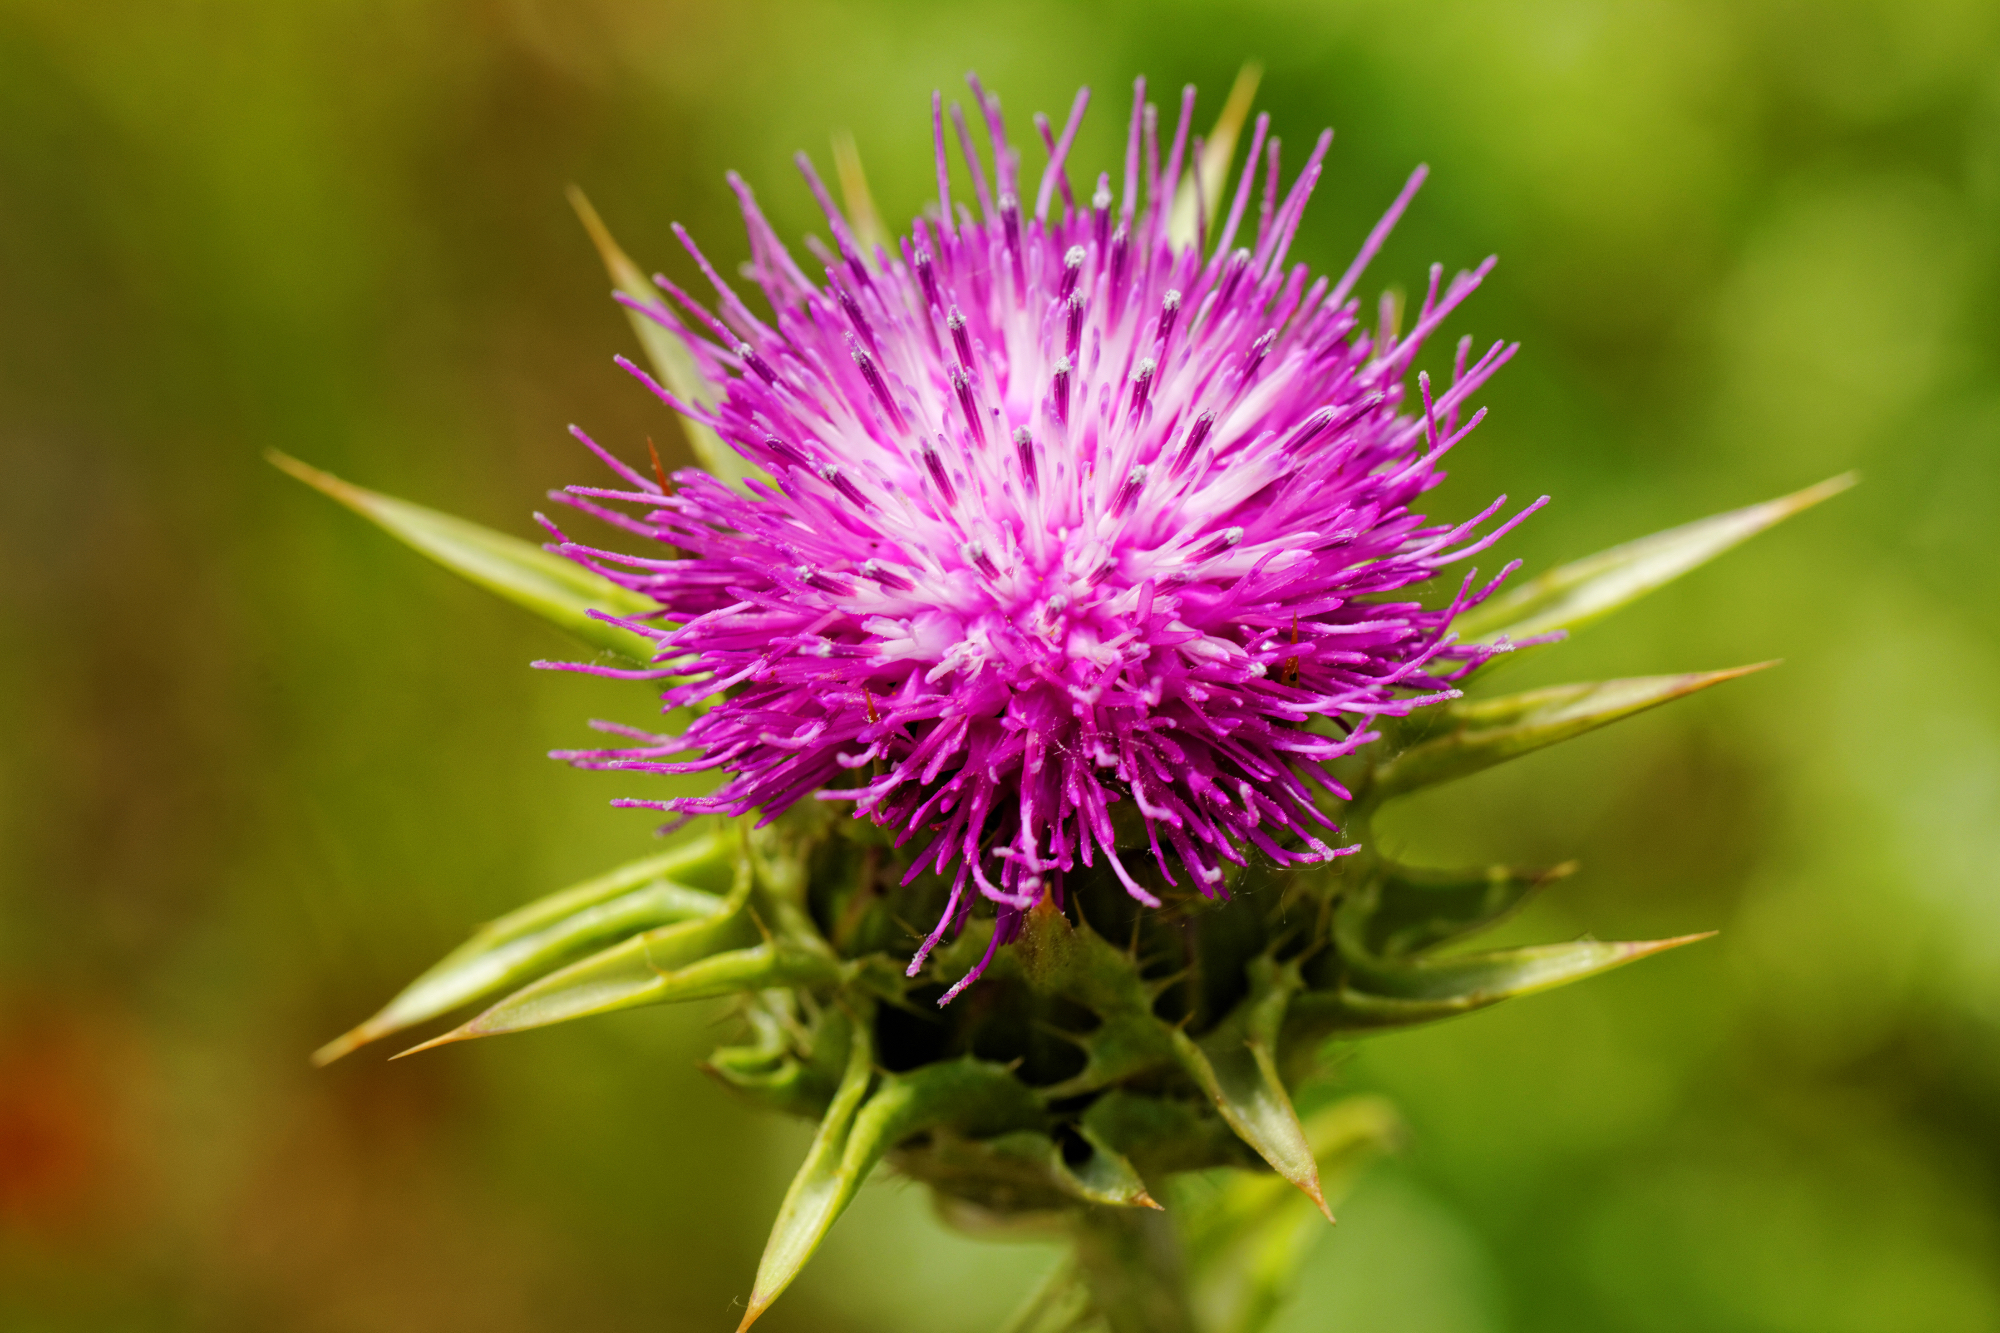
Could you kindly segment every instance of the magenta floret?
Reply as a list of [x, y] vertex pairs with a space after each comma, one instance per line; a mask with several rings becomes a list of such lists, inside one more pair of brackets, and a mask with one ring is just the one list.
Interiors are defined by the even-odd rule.
[[[1189, 155], [1190, 87], [1163, 170], [1153, 114], [1138, 86], [1117, 207], [1106, 175], [1079, 207], [1063, 170], [1084, 94], [1036, 184], [1033, 215], [1022, 214], [1018, 156], [1005, 139], [998, 101], [973, 84], [991, 140], [986, 164], [957, 118], [979, 216], [951, 200], [941, 99], [933, 99], [940, 206], [891, 252], [866, 253], [802, 156], [838, 251], [818, 245], [825, 285], [808, 279], [735, 178], [770, 319], [756, 316], [677, 230], [720, 295], [713, 314], [661, 279], [696, 324], [635, 304], [684, 338], [711, 385], [712, 408], [683, 402], [633, 368], [657, 393], [777, 479], [739, 494], [704, 472], [681, 472], [672, 490], [619, 466], [631, 489], [570, 488], [563, 499], [675, 549], [646, 559], [558, 541], [556, 548], [659, 604], [659, 619], [628, 622], [659, 642], [658, 676], [688, 676], [663, 694], [666, 705], [710, 704], [679, 737], [615, 729], [638, 745], [561, 755], [584, 767], [729, 774], [713, 795], [625, 805], [770, 818], [805, 797], [854, 802], [855, 812], [922, 844], [910, 873], [954, 873], [950, 904], [911, 964], [912, 974], [977, 892], [998, 906], [1000, 942], [1073, 865], [1102, 856], [1135, 899], [1158, 902], [1119, 859], [1110, 807], [1132, 801], [1167, 884], [1177, 861], [1208, 896], [1251, 846], [1281, 864], [1340, 855], [1311, 784], [1347, 796], [1322, 767], [1375, 737], [1369, 723], [1440, 700], [1492, 650], [1455, 643], [1450, 622], [1493, 590], [1467, 575], [1447, 604], [1429, 610], [1405, 592], [1486, 547], [1547, 498], [1488, 528], [1506, 497], [1462, 525], [1431, 524], [1411, 506], [1444, 477], [1438, 462], [1484, 415], [1460, 421], [1470, 397], [1516, 350], [1497, 343], [1474, 361], [1461, 341], [1450, 387], [1406, 407], [1403, 382], [1422, 343], [1490, 271], [1492, 260], [1445, 283], [1436, 265], [1410, 332], [1364, 327], [1352, 288], [1424, 177], [1420, 167], [1338, 283], [1284, 263], [1331, 138], [1325, 133], [1287, 194], [1277, 197], [1279, 147], [1261, 116], [1219, 236], [1175, 245], [1168, 221]], [[1253, 236], [1236, 246], [1258, 175], [1266, 182]], [[637, 503], [636, 520], [599, 502]]]

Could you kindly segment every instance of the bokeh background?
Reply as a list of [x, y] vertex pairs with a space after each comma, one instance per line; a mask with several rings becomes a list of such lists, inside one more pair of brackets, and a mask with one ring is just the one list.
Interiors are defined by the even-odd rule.
[[[929, 191], [927, 96], [977, 66], [1021, 129], [1087, 81], [1100, 93], [1076, 163], [1109, 164], [1133, 75], [1203, 85], [1206, 118], [1247, 56], [1288, 146], [1332, 123], [1340, 134], [1297, 254], [1338, 269], [1417, 160], [1435, 173], [1370, 282], [1418, 286], [1429, 261], [1503, 263], [1452, 331], [1524, 341], [1440, 504], [1463, 515], [1498, 491], [1557, 498], [1511, 545], [1533, 567], [1860, 467], [1864, 485], [1513, 674], [1516, 685], [1787, 658], [1783, 667], [1425, 798], [1392, 823], [1411, 858], [1585, 863], [1511, 931], [1519, 939], [1722, 931], [1718, 939], [1578, 988], [1356, 1049], [1340, 1078], [1400, 1100], [1413, 1140], [1348, 1201], [1284, 1329], [1517, 1333], [1533, 1330], [1961, 1331], [2000, 1329], [2000, 337], [2000, 10], [1974, 0], [1470, 3], [653, 3], [642, 0], [3, 1], [0, 21], [0, 1329], [420, 1333], [727, 1329], [807, 1130], [742, 1110], [694, 1069], [717, 1015], [652, 1010], [386, 1065], [373, 1051], [318, 1073], [304, 1060], [483, 919], [648, 848], [649, 818], [606, 807], [632, 780], [575, 773], [539, 757], [595, 716], [646, 717], [638, 692], [526, 669], [561, 641], [266, 467], [265, 446], [523, 535], [545, 489], [593, 474], [562, 428], [575, 419], [630, 457], [677, 428], [609, 363], [632, 339], [562, 190], [578, 181], [641, 262], [689, 275], [668, 223], [684, 220], [728, 263], [745, 253], [721, 173], [741, 169], [789, 234], [819, 226], [789, 156], [852, 129], [886, 213], [909, 215]], [[990, 1330], [1053, 1252], [973, 1244], [939, 1228], [919, 1191], [878, 1179], [766, 1326], [782, 1330]]]

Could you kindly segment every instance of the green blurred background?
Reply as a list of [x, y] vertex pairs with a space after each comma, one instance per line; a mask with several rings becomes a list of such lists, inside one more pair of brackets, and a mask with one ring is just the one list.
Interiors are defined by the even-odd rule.
[[[1503, 263], [1452, 331], [1524, 341], [1440, 505], [1464, 515], [1498, 491], [1557, 498], [1511, 545], [1532, 567], [1860, 467], [1866, 484], [1512, 675], [1516, 685], [1787, 658], [1785, 667], [1425, 798], [1391, 823], [1410, 858], [1584, 862], [1513, 935], [1635, 937], [1719, 927], [1720, 938], [1595, 983], [1356, 1050], [1340, 1077], [1399, 1099], [1414, 1137], [1350, 1199], [1283, 1328], [1450, 1333], [1544, 1330], [1987, 1330], [2000, 1328], [2000, 337], [2000, 14], [1992, 4], [1572, 0], [1537, 4], [686, 4], [609, 0], [193, 0], [148, 4], [0, 2], [0, 1251], [0, 1330], [717, 1330], [729, 1327], [807, 1130], [744, 1111], [694, 1069], [717, 1015], [651, 1010], [389, 1065], [372, 1052], [317, 1073], [304, 1060], [485, 918], [649, 847], [651, 818], [606, 806], [633, 782], [544, 760], [591, 716], [647, 717], [636, 689], [528, 671], [562, 642], [265, 466], [265, 446], [524, 535], [546, 488], [595, 474], [562, 430], [573, 419], [630, 457], [676, 427], [609, 363], [632, 340], [562, 190], [580, 182], [640, 262], [688, 276], [667, 224], [678, 217], [730, 264], [745, 254], [721, 173], [741, 169], [788, 234], [820, 226], [788, 158], [851, 128], [886, 213], [907, 217], [929, 191], [927, 96], [977, 66], [1022, 131], [1087, 81], [1100, 96], [1075, 161], [1108, 165], [1135, 73], [1164, 101], [1193, 79], [1211, 116], [1241, 59], [1257, 56], [1291, 163], [1323, 123], [1340, 132], [1298, 256], [1339, 269], [1415, 161], [1435, 174], [1370, 283], [1419, 285], [1428, 261]], [[918, 1189], [875, 1182], [766, 1327], [783, 1330], [990, 1330], [1052, 1251], [975, 1245], [939, 1228]]]

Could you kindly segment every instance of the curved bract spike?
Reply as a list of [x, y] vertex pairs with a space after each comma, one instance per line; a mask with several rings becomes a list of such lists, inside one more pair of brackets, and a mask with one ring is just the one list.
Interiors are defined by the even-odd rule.
[[[1259, 1333], [1294, 1294], [1303, 1264], [1326, 1231], [1316, 1210], [1282, 1180], [1264, 1173], [1236, 1173], [1189, 1215], [1181, 1219], [1197, 1308], [1233, 1311], [1226, 1333]], [[1335, 1102], [1302, 1119], [1304, 1129], [1317, 1161], [1329, 1201], [1346, 1193], [1367, 1163], [1399, 1146], [1405, 1130], [1391, 1103], [1378, 1096], [1354, 1096]]]
[[873, 1168], [889, 1150], [918, 1133], [946, 1124], [973, 1138], [1040, 1126], [1044, 1115], [1032, 1094], [1004, 1066], [970, 1057], [928, 1065], [907, 1074], [886, 1074], [870, 1095], [873, 1070], [869, 1065], [870, 1041], [859, 1025], [845, 1076], [802, 1167], [789, 1190], [759, 1266], [755, 1286], [738, 1333], [749, 1328], [792, 1281]]
[[1465, 870], [1440, 870], [1388, 865], [1374, 882], [1342, 898], [1340, 910], [1355, 938], [1369, 954], [1391, 958], [1418, 954], [1491, 926], [1518, 910], [1539, 888], [1574, 873], [1575, 862], [1546, 869], [1519, 869], [1501, 865]]
[[1579, 981], [1658, 953], [1712, 937], [1713, 931], [1654, 941], [1614, 942], [1582, 941], [1477, 954], [1438, 960], [1394, 963], [1348, 958], [1352, 981], [1334, 990], [1308, 992], [1295, 1000], [1288, 1016], [1287, 1041], [1341, 1034], [1354, 1035], [1421, 1024], [1457, 1016], [1507, 1000]]
[[1136, 1170], [1128, 1159], [1086, 1128], [1080, 1128], [1079, 1133], [1091, 1149], [1091, 1155], [1075, 1166], [1070, 1166], [1059, 1148], [1055, 1153], [1052, 1167], [1077, 1198], [1100, 1205], [1160, 1209], [1161, 1205], [1153, 1199]]
[[586, 948], [676, 922], [713, 916], [725, 907], [724, 897], [679, 881], [705, 881], [727, 864], [734, 840], [716, 831], [706, 831], [669, 850], [622, 866], [602, 876], [538, 900], [490, 924], [410, 984], [375, 1016], [313, 1053], [313, 1063], [323, 1066], [367, 1043], [431, 1019], [511, 985], [545, 974]]
[[1669, 949], [1711, 937], [1714, 931], [1655, 941], [1625, 942], [1579, 941], [1433, 959], [1380, 961], [1359, 957], [1345, 958], [1355, 987], [1377, 997], [1424, 1002], [1466, 1003], [1471, 1006], [1549, 989]]
[[754, 934], [754, 925], [744, 917], [731, 916], [726, 919], [689, 922], [649, 932], [582, 961], [520, 991], [451, 1032], [399, 1054], [397, 1058], [458, 1041], [516, 1032], [635, 1007], [716, 998], [774, 988], [832, 985], [844, 980], [847, 970], [827, 952], [782, 941], [716, 952], [716, 940]]
[[[650, 930], [580, 960], [518, 990], [463, 1025], [396, 1057], [463, 1040], [520, 1031], [639, 1006], [687, 1001], [790, 986], [812, 986], [838, 982], [855, 969], [843, 967], [819, 939], [789, 934], [772, 938], [751, 903], [756, 880], [747, 851], [737, 857], [735, 885], [721, 908], [710, 916]], [[744, 948], [762, 936], [764, 943]]]
[[588, 644], [640, 666], [651, 665], [657, 648], [652, 640], [600, 617], [606, 615], [628, 619], [658, 614], [654, 601], [615, 583], [569, 559], [528, 542], [434, 510], [360, 487], [273, 449], [265, 454], [273, 465], [352, 509], [407, 545], [460, 576], [532, 612]]
[[[658, 378], [682, 401], [706, 408], [714, 404], [714, 391], [700, 371], [680, 332], [681, 324], [643, 271], [625, 254], [581, 189], [572, 184], [567, 191], [571, 203], [620, 294], [644, 307], [647, 313], [628, 307], [626, 314]], [[724, 442], [709, 426], [680, 414], [680, 425], [698, 463], [707, 471], [741, 491], [747, 478], [765, 479], [765, 474]]]
[[1421, 739], [1375, 766], [1361, 800], [1377, 804], [1397, 795], [1460, 778], [1721, 683], [1777, 665], [1767, 662], [1714, 672], [1634, 678], [1559, 686], [1488, 699], [1457, 700], [1425, 712]]
[[1266, 957], [1254, 960], [1248, 969], [1251, 992], [1224, 1022], [1197, 1041], [1176, 1027], [1170, 1034], [1182, 1067], [1207, 1094], [1230, 1127], [1276, 1171], [1304, 1191], [1331, 1222], [1315, 1160], [1276, 1065], [1276, 1050], [1287, 1008], [1302, 987], [1297, 962], [1281, 965]]
[[[1348, 1176], [1366, 1159], [1393, 1150], [1402, 1143], [1406, 1129], [1392, 1102], [1378, 1095], [1355, 1095], [1335, 1101], [1301, 1118], [1301, 1126], [1331, 1195], [1334, 1178]], [[1264, 1173], [1244, 1173], [1230, 1179], [1184, 1225], [1183, 1234], [1191, 1263], [1197, 1265], [1218, 1257], [1222, 1251], [1281, 1207], [1297, 1203], [1299, 1213], [1310, 1219], [1315, 1211], [1281, 1179]]]
[[748, 1329], [802, 1268], [860, 1182], [842, 1174], [855, 1118], [875, 1079], [871, 1025], [865, 1011], [859, 1019], [847, 1018], [849, 1052], [841, 1080], [798, 1173], [788, 1189], [760, 1262], [751, 1300], [738, 1330]]
[[870, 190], [855, 140], [851, 132], [842, 130], [832, 137], [832, 150], [845, 212], [851, 224], [856, 241], [871, 264], [878, 248], [883, 246], [889, 233], [882, 223]]
[[1854, 486], [1859, 474], [1849, 472], [1787, 496], [1713, 516], [1626, 543], [1544, 573], [1459, 616], [1454, 625], [1467, 640], [1490, 644], [1505, 639], [1512, 642], [1576, 629], [1620, 609], [1786, 519]]
[[1262, 72], [1261, 65], [1250, 61], [1241, 68], [1222, 110], [1186, 180], [1181, 183], [1172, 206], [1168, 228], [1169, 242], [1177, 248], [1193, 244], [1202, 232], [1212, 232], [1236, 143], [1249, 117]]

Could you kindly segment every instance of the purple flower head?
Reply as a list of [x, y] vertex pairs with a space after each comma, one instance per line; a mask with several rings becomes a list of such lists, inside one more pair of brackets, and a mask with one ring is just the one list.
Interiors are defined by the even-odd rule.
[[[661, 486], [620, 466], [630, 489], [571, 488], [565, 499], [673, 548], [644, 559], [560, 542], [557, 548], [658, 603], [662, 624], [632, 623], [659, 642], [657, 677], [694, 675], [664, 692], [667, 706], [706, 705], [681, 736], [627, 732], [635, 747], [563, 755], [582, 766], [729, 775], [714, 795], [627, 805], [771, 818], [806, 796], [841, 802], [920, 848], [910, 870], [951, 876], [951, 902], [911, 964], [912, 974], [977, 893], [997, 905], [996, 945], [1077, 865], [1101, 857], [1135, 899], [1159, 905], [1121, 857], [1113, 816], [1145, 837], [1161, 878], [1216, 897], [1250, 846], [1281, 865], [1339, 856], [1312, 786], [1347, 797], [1323, 767], [1377, 736], [1370, 723], [1454, 695], [1451, 684], [1491, 651], [1455, 643], [1450, 622], [1493, 590], [1467, 574], [1443, 605], [1428, 610], [1408, 591], [1489, 545], [1541, 502], [1488, 529], [1505, 496], [1468, 523], [1434, 524], [1412, 508], [1483, 411], [1460, 423], [1470, 397], [1516, 348], [1497, 344], [1475, 360], [1461, 342], [1450, 386], [1409, 401], [1404, 382], [1422, 343], [1489, 272], [1492, 260], [1445, 283], [1437, 266], [1409, 331], [1400, 334], [1391, 302], [1370, 328], [1351, 289], [1424, 178], [1420, 167], [1337, 282], [1285, 262], [1332, 137], [1323, 133], [1289, 189], [1280, 194], [1279, 145], [1260, 116], [1219, 232], [1206, 237], [1202, 206], [1173, 208], [1196, 177], [1189, 87], [1163, 166], [1155, 112], [1138, 84], [1119, 195], [1106, 175], [1079, 201], [1064, 162], [1088, 95], [1082, 94], [1029, 193], [996, 100], [973, 82], [990, 154], [956, 121], [979, 212], [951, 198], [941, 100], [934, 98], [938, 207], [895, 246], [866, 252], [802, 156], [836, 245], [812, 244], [824, 281], [807, 276], [738, 181], [756, 281], [774, 313], [758, 316], [681, 235], [720, 295], [713, 314], [661, 279], [694, 323], [650, 312], [683, 338], [707, 380], [707, 406], [648, 385], [774, 477], [741, 493], [698, 471]], [[642, 520], [603, 507], [603, 500], [638, 503]]]

